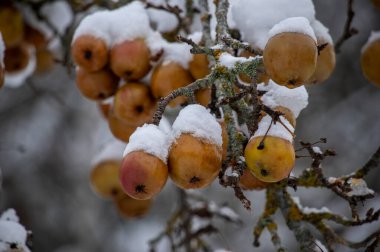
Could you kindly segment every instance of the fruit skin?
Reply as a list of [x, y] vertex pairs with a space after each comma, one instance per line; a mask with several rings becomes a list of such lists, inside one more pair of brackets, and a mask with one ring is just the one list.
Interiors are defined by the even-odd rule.
[[144, 216], [150, 209], [152, 204], [152, 200], [151, 199], [147, 200], [136, 200], [125, 194], [122, 195], [124, 196], [118, 197], [115, 201], [115, 205], [118, 212], [122, 217], [127, 218], [138, 218]]
[[170, 150], [169, 155], [168, 164], [170, 177], [177, 186], [184, 189], [190, 189], [203, 188], [212, 183], [218, 174], [221, 166], [222, 158], [222, 148], [212, 143], [206, 141], [206, 140], [195, 137], [189, 134], [182, 134], [173, 144]]
[[98, 108], [102, 116], [106, 119], [108, 119], [109, 114], [112, 106], [111, 103], [98, 102], [98, 104], [97, 102]]
[[[153, 96], [157, 99], [164, 97], [170, 94], [174, 90], [188, 85], [193, 82], [193, 79], [189, 72], [178, 63], [174, 62], [163, 62], [154, 69], [151, 79], [151, 88]], [[175, 99], [169, 103], [169, 107], [174, 107], [178, 105], [183, 104], [187, 100], [185, 96], [180, 96]]]
[[270, 185], [270, 183], [267, 183], [262, 181], [258, 179], [252, 174], [248, 168], [246, 168], [246, 170], [245, 168], [241, 177], [240, 175], [240, 187], [244, 190], [260, 190], [264, 189]]
[[6, 72], [11, 73], [17, 72], [22, 70], [26, 68], [29, 62], [30, 56], [30, 52], [29, 47], [27, 44], [23, 43], [15, 47], [7, 48], [5, 51], [4, 61], [5, 69]]
[[41, 49], [36, 51], [36, 68], [35, 73], [37, 74], [41, 74], [46, 72], [50, 70], [54, 67], [55, 63], [55, 61], [54, 56], [52, 52], [46, 49]]
[[[257, 72], [257, 83], [263, 83], [268, 84], [270, 78], [269, 77], [267, 73], [261, 73]], [[249, 58], [250, 56], [255, 57], [256, 55], [254, 53], [246, 51], [242, 51], [239, 55], [239, 57]], [[239, 73], [239, 78], [245, 82], [250, 83], [252, 82], [251, 78], [247, 75], [243, 73], [241, 73], [240, 75]]]
[[122, 119], [119, 118], [114, 115], [111, 108], [111, 112], [110, 110], [107, 119], [108, 117], [108, 123], [111, 133], [118, 139], [122, 141], [127, 143], [129, 142], [129, 138], [133, 133], [139, 125], [135, 124], [131, 124]]
[[310, 37], [304, 34], [292, 32], [284, 32], [271, 37], [267, 43], [263, 53], [263, 60], [266, 71], [272, 80], [278, 84], [283, 85], [289, 88], [295, 88], [305, 83], [312, 75], [316, 69], [317, 57], [318, 55], [316, 42]]
[[277, 182], [285, 178], [289, 175], [295, 164], [295, 153], [293, 145], [288, 141], [281, 138], [267, 135], [269, 136], [265, 137], [263, 149], [257, 149], [264, 136], [255, 137], [250, 139], [245, 149], [245, 158], [247, 166], [256, 178], [264, 182]]
[[76, 83], [78, 88], [82, 94], [84, 96], [89, 99], [96, 100], [102, 100], [111, 96], [117, 91], [119, 80], [119, 78], [112, 73], [109, 69], [103, 69], [99, 71], [95, 72], [89, 72], [82, 68], [78, 68], [76, 74]]
[[168, 176], [168, 167], [163, 161], [156, 157], [150, 154], [146, 153], [142, 151], [134, 151], [129, 153], [124, 157], [120, 171], [120, 178], [123, 189], [130, 197], [140, 200], [146, 200], [151, 198], [156, 195], [161, 191], [165, 184], [167, 180]]
[[34, 45], [34, 47], [38, 50], [42, 49], [46, 49], [47, 45], [48, 45], [48, 41], [43, 33], [37, 29], [34, 28], [28, 25], [25, 25], [25, 30], [24, 41], [30, 44]]
[[[311, 77], [307, 82], [307, 83], [312, 84], [316, 84], [321, 83], [328, 79], [331, 75], [335, 68], [336, 60], [335, 52], [334, 48], [332, 44], [327, 44], [325, 48], [321, 50], [319, 55], [318, 55], [316, 68], [315, 71]], [[318, 44], [321, 45], [325, 43], [324, 41], [318, 41]]]
[[379, 68], [380, 64], [380, 39], [379, 39], [370, 43], [362, 52], [360, 60], [361, 66], [362, 71], [364, 75], [370, 82], [378, 87], [380, 87], [380, 72]]
[[203, 78], [209, 74], [210, 73], [209, 66], [209, 62], [207, 58], [207, 55], [203, 54], [194, 54], [192, 59], [189, 63], [189, 70], [191, 74], [194, 79], [199, 79]]
[[202, 105], [202, 106], [207, 107], [211, 100], [211, 89], [209, 88], [203, 88], [205, 89], [201, 89], [195, 92], [195, 97], [197, 102]]
[[136, 124], [142, 124], [150, 120], [155, 112], [156, 104], [154, 99], [151, 94], [148, 86], [146, 86], [142, 83], [128, 83], [119, 88], [114, 97], [113, 110], [115, 116], [126, 121], [126, 122]]
[[119, 169], [121, 162], [120, 160], [104, 160], [96, 165], [91, 172], [90, 179], [92, 187], [96, 194], [101, 197], [107, 199], [120, 197], [124, 194], [120, 183], [119, 174]]
[[82, 68], [89, 72], [93, 72], [98, 71], [105, 67], [109, 60], [109, 54], [107, 45], [105, 41], [99, 38], [97, 38], [91, 35], [82, 35], [76, 38], [71, 47], [72, 56], [75, 63]]
[[0, 29], [6, 48], [14, 47], [19, 45], [22, 43], [24, 35], [24, 24], [22, 14], [18, 9], [10, 4], [0, 4]]
[[110, 65], [113, 72], [118, 76], [126, 80], [137, 80], [142, 78], [149, 72], [151, 68], [150, 61], [150, 52], [148, 47], [143, 39], [137, 39], [132, 41], [126, 41], [116, 45], [111, 49], [110, 56]]

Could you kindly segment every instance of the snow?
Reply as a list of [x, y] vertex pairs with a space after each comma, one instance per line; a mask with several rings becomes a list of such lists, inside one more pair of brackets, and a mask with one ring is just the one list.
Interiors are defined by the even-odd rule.
[[93, 159], [91, 163], [93, 167], [103, 161], [110, 160], [121, 160], [123, 156], [123, 152], [126, 147], [126, 144], [116, 139], [112, 140], [114, 141], [108, 143]]
[[327, 179], [330, 184], [334, 184], [337, 180], [338, 179], [334, 177], [330, 177]]
[[194, 43], [199, 44], [201, 42], [203, 34], [201, 33], [203, 32], [198, 31], [193, 33], [189, 35], [188, 34], [188, 39], [191, 39]]
[[363, 196], [371, 194], [374, 194], [374, 191], [368, 188], [366, 182], [362, 179], [350, 178], [347, 182], [352, 190], [346, 194], [350, 197], [355, 196]]
[[96, 38], [101, 39], [106, 43], [106, 45], [110, 47], [112, 42], [109, 28], [110, 24], [110, 11], [107, 10], [103, 11], [99, 11], [89, 15], [84, 18], [76, 29], [74, 33], [72, 41], [73, 43], [78, 38], [83, 35], [90, 35]]
[[10, 251], [10, 244], [15, 244], [19, 251], [28, 252], [30, 251], [25, 244], [27, 239], [27, 231], [22, 225], [18, 223], [19, 219], [16, 214], [14, 209], [9, 209], [4, 212], [0, 218], [0, 251]]
[[243, 63], [248, 62], [254, 59], [255, 59], [255, 57], [251, 57], [247, 58], [243, 57], [235, 57], [228, 53], [225, 52], [221, 54], [219, 58], [219, 63], [229, 69], [233, 69], [235, 67], [236, 63]]
[[111, 12], [108, 20], [110, 28], [110, 34], [113, 41], [112, 44], [116, 45], [125, 41], [132, 40], [139, 38], [146, 38], [151, 31], [149, 17], [146, 10], [144, 6], [141, 2], [135, 1], [131, 3], [115, 10]]
[[172, 31], [177, 27], [178, 23], [178, 21], [174, 14], [168, 13], [167, 11], [154, 9], [153, 8], [149, 8], [148, 7], [147, 12], [152, 23], [156, 24], [156, 30], [163, 33]]
[[329, 251], [324, 245], [322, 242], [316, 239], [315, 241], [316, 247], [315, 249], [318, 249], [314, 251], [328, 252]]
[[158, 126], [151, 124], [146, 124], [141, 127], [138, 127], [134, 133], [130, 137], [129, 142], [126, 147], [123, 156], [125, 156], [129, 153], [135, 151], [142, 151], [149, 154], [155, 156], [160, 159], [166, 164], [167, 162], [168, 151], [170, 146], [169, 136], [162, 131]]
[[295, 196], [292, 196], [292, 199], [293, 201], [302, 212], [306, 214], [313, 214], [324, 213], [328, 213], [332, 212], [326, 207], [322, 207], [321, 209], [307, 207], [303, 207], [300, 201], [300, 198]]
[[184, 133], [188, 133], [196, 137], [202, 138], [207, 140], [221, 147], [222, 145], [222, 130], [220, 125], [214, 117], [210, 113], [206, 108], [200, 105], [196, 104], [192, 104], [187, 106], [181, 110], [178, 116], [174, 122], [172, 128], [173, 129], [172, 133], [174, 140]]
[[328, 44], [332, 45], [334, 44], [331, 36], [329, 33], [329, 29], [325, 26], [318, 20], [314, 20], [311, 24], [318, 42], [318, 44], [328, 43]]
[[302, 109], [306, 108], [308, 104], [308, 94], [304, 86], [301, 86], [297, 88], [292, 89], [288, 89], [288, 88], [277, 84], [271, 80], [267, 85], [261, 84], [258, 85], [258, 90], [262, 91], [266, 91], [266, 92], [261, 99], [264, 104], [269, 107], [273, 109], [278, 106], [282, 106], [287, 108], [291, 110], [296, 118], [298, 117]]
[[[262, 119], [259, 124], [259, 126], [256, 132], [255, 133], [252, 137], [253, 138], [265, 135], [269, 127], [270, 127], [270, 129], [267, 134], [267, 135], [272, 136], [278, 137], [290, 141], [288, 142], [293, 142], [293, 138], [292, 134], [279, 122], [275, 122], [277, 123], [275, 125], [273, 122], [271, 127], [270, 125], [272, 121], [272, 119], [269, 115], [265, 115]], [[294, 132], [294, 129], [292, 125], [282, 116], [280, 116], [281, 121], [283, 122], [290, 131]]]
[[312, 147], [312, 148], [314, 152], [319, 154], [323, 154], [321, 150], [318, 146], [316, 146]]
[[9, 73], [5, 72], [5, 77], [4, 86], [12, 88], [17, 88], [24, 84], [26, 79], [31, 76], [34, 72], [36, 67], [36, 58], [35, 49], [32, 45], [28, 47], [29, 53], [29, 60], [28, 64], [24, 69], [17, 72], [11, 73]]
[[171, 125], [169, 121], [166, 117], [163, 116], [160, 121], [159, 126], [160, 130], [164, 132], [164, 133], [169, 135], [170, 134], [172, 129]]
[[45, 16], [60, 34], [65, 34], [66, 30], [66, 28], [70, 25], [73, 20], [74, 16], [73, 15], [72, 10], [68, 2], [63, 0], [59, 0], [44, 4], [41, 9], [41, 15]]
[[281, 33], [290, 32], [299, 33], [304, 34], [310, 37], [316, 42], [317, 42], [317, 40], [313, 30], [310, 24], [309, 20], [304, 17], [292, 17], [283, 20], [272, 27], [268, 34], [270, 38]]
[[362, 54], [366, 48], [371, 45], [374, 41], [380, 40], [380, 31], [372, 31], [367, 41], [362, 48], [361, 50]]
[[234, 0], [231, 7], [232, 16], [237, 28], [241, 31], [242, 39], [263, 50], [268, 40], [268, 32], [274, 25], [287, 18], [292, 17], [304, 17], [311, 22], [315, 20], [315, 9], [312, 0], [254, 0], [256, 1], [248, 0]]

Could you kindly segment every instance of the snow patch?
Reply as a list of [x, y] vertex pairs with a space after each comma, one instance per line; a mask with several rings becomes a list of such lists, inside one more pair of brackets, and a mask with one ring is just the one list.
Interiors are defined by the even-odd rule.
[[347, 182], [352, 190], [346, 194], [350, 197], [355, 196], [363, 196], [373, 194], [375, 192], [367, 187], [367, 183], [362, 179], [350, 178]]
[[329, 33], [329, 29], [320, 22], [321, 21], [316, 20], [312, 22], [311, 25], [313, 29], [318, 42], [318, 44], [328, 43], [328, 44], [332, 45], [334, 44], [331, 36]]
[[202, 138], [212, 142], [221, 147], [222, 145], [222, 130], [220, 125], [214, 117], [210, 113], [206, 108], [200, 105], [196, 104], [192, 104], [187, 106], [181, 110], [178, 116], [174, 122], [172, 128], [173, 129], [172, 133], [174, 140], [178, 138], [182, 133], [188, 133], [196, 137]]
[[313, 30], [310, 24], [309, 20], [304, 17], [292, 17], [283, 20], [272, 27], [268, 34], [270, 38], [281, 33], [290, 32], [299, 33], [304, 34], [310, 37], [316, 42], [317, 42], [317, 40]]
[[[253, 136], [252, 135], [251, 139], [256, 137], [263, 136], [265, 135], [278, 137], [290, 141], [288, 142], [293, 142], [293, 137], [291, 133], [279, 122], [276, 122], [276, 124], [272, 123], [272, 119], [269, 115], [265, 115], [262, 119], [259, 124], [259, 126], [257, 130]], [[292, 133], [294, 132], [294, 128], [283, 116], [279, 116], [281, 120]], [[268, 130], [269, 126], [270, 128], [268, 132]]]
[[233, 69], [237, 63], [243, 63], [248, 62], [256, 58], [257, 57], [251, 57], [247, 58], [243, 57], [235, 57], [230, 54], [225, 52], [226, 53], [222, 53], [219, 58], [219, 63], [229, 69]]
[[121, 160], [123, 156], [123, 152], [126, 147], [126, 144], [118, 140], [114, 139], [114, 140], [106, 145], [93, 159], [91, 163], [93, 167], [103, 161], [112, 160]]
[[0, 220], [0, 251], [11, 251], [10, 244], [14, 245], [18, 250], [16, 251], [25, 252], [30, 252], [29, 248], [26, 245], [27, 235], [27, 231], [23, 225], [19, 224], [19, 219], [14, 209], [8, 209], [1, 215]]
[[170, 145], [169, 136], [163, 132], [158, 126], [151, 124], [145, 124], [141, 127], [138, 127], [134, 133], [130, 137], [129, 142], [126, 147], [123, 155], [124, 157], [129, 153], [135, 151], [142, 151], [149, 154], [155, 156], [160, 159], [166, 164], [167, 162], [168, 152]]
[[282, 106], [287, 108], [291, 110], [296, 118], [298, 117], [302, 109], [306, 108], [308, 104], [308, 94], [304, 86], [301, 86], [297, 88], [292, 89], [276, 84], [274, 81], [270, 80], [268, 84], [260, 84], [256, 87], [261, 91], [266, 91], [266, 93], [262, 96], [261, 101], [262, 99], [263, 104], [273, 109], [278, 106]]

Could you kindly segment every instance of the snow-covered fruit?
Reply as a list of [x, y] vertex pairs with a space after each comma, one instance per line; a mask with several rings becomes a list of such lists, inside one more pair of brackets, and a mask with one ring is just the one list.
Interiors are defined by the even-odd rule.
[[98, 71], [105, 67], [109, 60], [109, 53], [107, 43], [103, 39], [90, 35], [81, 35], [76, 38], [72, 44], [71, 49], [73, 59], [76, 64], [82, 68], [90, 72]]
[[115, 116], [126, 121], [127, 123], [139, 125], [148, 122], [151, 118], [154, 112], [156, 107], [156, 103], [151, 94], [149, 87], [141, 83], [128, 83], [119, 88], [115, 95], [113, 105], [113, 112]]
[[151, 207], [153, 201], [152, 199], [144, 200], [137, 200], [125, 194], [122, 194], [124, 195], [115, 199], [115, 205], [120, 215], [126, 218], [138, 218], [143, 216], [148, 212]]
[[327, 28], [323, 24], [316, 19], [312, 24], [313, 29], [317, 38], [317, 42], [318, 46], [323, 46], [319, 52], [317, 60], [317, 63], [315, 71], [311, 77], [306, 83], [315, 84], [322, 83], [330, 77], [332, 73], [335, 68], [336, 60], [335, 51], [332, 39]]
[[[151, 88], [153, 96], [157, 99], [164, 97], [170, 94], [174, 90], [186, 86], [191, 83], [193, 79], [189, 71], [182, 67], [179, 63], [171, 61], [165, 61], [157, 66], [154, 70], [151, 79]], [[169, 107], [174, 107], [183, 103], [186, 101], [186, 97], [180, 96], [175, 99], [169, 103]]]
[[379, 69], [380, 63], [380, 31], [376, 32], [373, 32], [369, 38], [367, 43], [363, 47], [360, 60], [362, 72], [367, 79], [369, 81], [373, 84], [379, 87], [380, 87], [380, 73]]
[[78, 88], [82, 95], [89, 99], [96, 100], [102, 100], [107, 98], [111, 96], [116, 92], [118, 87], [119, 79], [113, 72], [106, 68], [95, 72], [90, 72], [84, 69], [85, 68], [78, 67], [76, 73], [76, 83]]
[[168, 168], [166, 163], [169, 145], [168, 144], [168, 136], [155, 125], [146, 124], [143, 126], [138, 128], [131, 136], [124, 153], [124, 156], [120, 170], [120, 179], [124, 192], [134, 199], [142, 200], [146, 200], [151, 198], [158, 194], [163, 189], [168, 177]]
[[170, 149], [168, 162], [170, 177], [176, 185], [184, 189], [204, 188], [213, 182], [217, 175], [220, 169], [222, 160], [222, 130], [220, 125], [212, 115], [201, 105], [189, 105], [182, 110], [173, 124], [173, 132], [174, 140]]
[[3, 39], [7, 48], [18, 46], [23, 40], [25, 27], [24, 26], [24, 22], [22, 14], [18, 9], [9, 2], [3, 1], [6, 3], [0, 3], [0, 30], [2, 34]]
[[267, 135], [268, 136], [257, 136], [250, 139], [245, 149], [245, 160], [248, 167], [256, 178], [264, 182], [277, 182], [285, 178], [289, 175], [295, 164], [295, 152], [292, 143], [285, 139], [279, 137]]
[[273, 27], [269, 32], [270, 36], [263, 53], [263, 60], [266, 71], [272, 80], [281, 85], [283, 85], [289, 88], [294, 88], [304, 84], [308, 80], [310, 79], [316, 68], [317, 59], [318, 53], [315, 35], [307, 19], [300, 17], [288, 18]]
[[110, 199], [119, 197], [124, 194], [120, 184], [119, 173], [120, 164], [121, 164], [120, 160], [104, 160], [95, 165], [91, 172], [90, 179], [91, 185], [96, 194], [103, 198]]
[[260, 190], [266, 188], [271, 183], [264, 182], [256, 178], [247, 167], [246, 170], [245, 168], [241, 177], [240, 175], [240, 187], [244, 190]]
[[126, 80], [137, 80], [142, 78], [148, 73], [151, 68], [150, 61], [150, 52], [148, 47], [144, 39], [137, 39], [130, 41], [125, 41], [121, 43], [114, 45], [111, 50], [110, 57], [110, 65], [113, 72], [118, 76]]

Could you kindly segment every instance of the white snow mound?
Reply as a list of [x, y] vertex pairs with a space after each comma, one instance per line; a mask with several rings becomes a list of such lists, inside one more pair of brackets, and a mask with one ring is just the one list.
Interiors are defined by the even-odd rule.
[[268, 34], [270, 38], [276, 35], [287, 32], [291, 32], [304, 34], [310, 37], [317, 43], [317, 39], [311, 26], [309, 20], [304, 17], [292, 17], [283, 20], [272, 27]]

